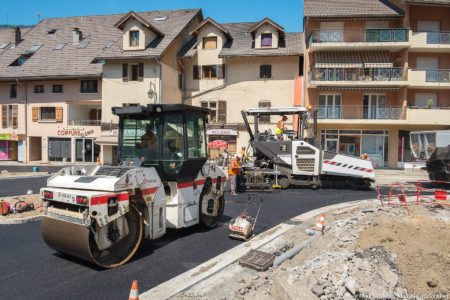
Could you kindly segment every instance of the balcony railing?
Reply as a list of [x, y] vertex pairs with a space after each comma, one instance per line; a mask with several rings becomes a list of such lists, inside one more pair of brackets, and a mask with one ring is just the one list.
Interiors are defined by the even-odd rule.
[[401, 42], [409, 42], [409, 29], [399, 28], [395, 29], [330, 29], [312, 30], [310, 37], [310, 43], [357, 43], [364, 42], [368, 43], [377, 42], [379, 43], [390, 42], [396, 43]]
[[431, 82], [446, 83], [450, 83], [450, 69], [444, 70], [433, 70], [427, 69], [429, 70], [422, 70], [426, 72], [425, 78], [426, 82]]
[[365, 106], [364, 105], [360, 106], [349, 105], [349, 106], [343, 105], [345, 106], [336, 106], [332, 107], [324, 106], [317, 106], [318, 112], [318, 119], [356, 119], [379, 120], [402, 120], [406, 118], [406, 107], [387, 107]]
[[450, 45], [450, 32], [433, 32], [429, 31], [431, 32], [421, 32], [426, 34], [426, 43], [429, 44], [443, 44]]
[[311, 68], [310, 81], [404, 81], [404, 68]]
[[101, 120], [73, 120], [69, 123], [73, 126], [100, 126], [101, 124]]

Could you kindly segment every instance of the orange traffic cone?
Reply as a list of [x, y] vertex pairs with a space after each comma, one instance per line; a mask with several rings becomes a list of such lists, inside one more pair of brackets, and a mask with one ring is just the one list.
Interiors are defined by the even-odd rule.
[[137, 280], [133, 280], [132, 285], [129, 296], [129, 300], [139, 300], [138, 284]]
[[96, 165], [100, 165], [100, 161], [99, 156], [97, 156], [96, 163]]
[[313, 229], [317, 231], [323, 232], [324, 228], [324, 223], [326, 215], [324, 214], [322, 214], [318, 220], [314, 228]]

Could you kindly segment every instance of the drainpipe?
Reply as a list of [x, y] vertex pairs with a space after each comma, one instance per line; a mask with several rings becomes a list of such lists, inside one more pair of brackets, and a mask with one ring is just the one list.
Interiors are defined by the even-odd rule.
[[156, 57], [156, 61], [159, 66], [160, 71], [159, 74], [159, 104], [162, 104], [162, 93], [163, 95], [162, 88], [162, 64], [158, 58], [159, 57]]

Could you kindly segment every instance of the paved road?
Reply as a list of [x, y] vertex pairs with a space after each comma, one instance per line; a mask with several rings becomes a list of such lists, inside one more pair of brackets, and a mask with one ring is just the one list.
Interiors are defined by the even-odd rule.
[[37, 194], [42, 186], [43, 188], [46, 184], [48, 176], [40, 176], [38, 177], [15, 178], [7, 179], [0, 179], [0, 197], [4, 197], [21, 195], [25, 195], [29, 189], [33, 190]]
[[[227, 226], [230, 218], [237, 216], [245, 205], [246, 196], [232, 197], [228, 195], [224, 217], [220, 226], [212, 230], [207, 230], [197, 227], [180, 230], [171, 230], [161, 239], [154, 241], [145, 241], [133, 260], [124, 266], [114, 270], [101, 270], [90, 264], [56, 252], [46, 246], [40, 238], [39, 223], [9, 226], [0, 226], [1, 247], [0, 252], [0, 294], [2, 299], [126, 299], [133, 279], [138, 279], [141, 293], [210, 259], [241, 243], [227, 238]], [[314, 191], [301, 189], [278, 192], [273, 194], [265, 194], [259, 221], [255, 229], [256, 233], [260, 233], [278, 224], [304, 212], [320, 207], [351, 200], [361, 200], [375, 197], [375, 192], [359, 191], [325, 190]]]

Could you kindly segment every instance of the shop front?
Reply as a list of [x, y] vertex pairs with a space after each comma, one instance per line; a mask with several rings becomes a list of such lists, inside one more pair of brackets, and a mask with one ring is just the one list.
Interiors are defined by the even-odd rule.
[[375, 168], [382, 168], [387, 167], [389, 151], [388, 152], [389, 135], [389, 131], [381, 130], [321, 130], [321, 146], [325, 151], [336, 152], [347, 155], [360, 157], [363, 154], [367, 153]]
[[10, 134], [0, 134], [0, 161], [23, 161], [23, 138], [15, 133]]
[[47, 149], [48, 161], [55, 162], [75, 162], [92, 163], [96, 161], [100, 154], [100, 146], [95, 144], [94, 141], [97, 135], [97, 130], [89, 128], [77, 127], [68, 127], [57, 130], [56, 136], [48, 137]]
[[235, 129], [207, 129], [207, 142], [210, 143], [216, 141], [225, 141], [227, 144], [226, 148], [210, 149], [210, 157], [214, 157], [218, 156], [223, 153], [224, 150], [226, 150], [230, 153], [237, 153], [237, 143], [238, 131]]

